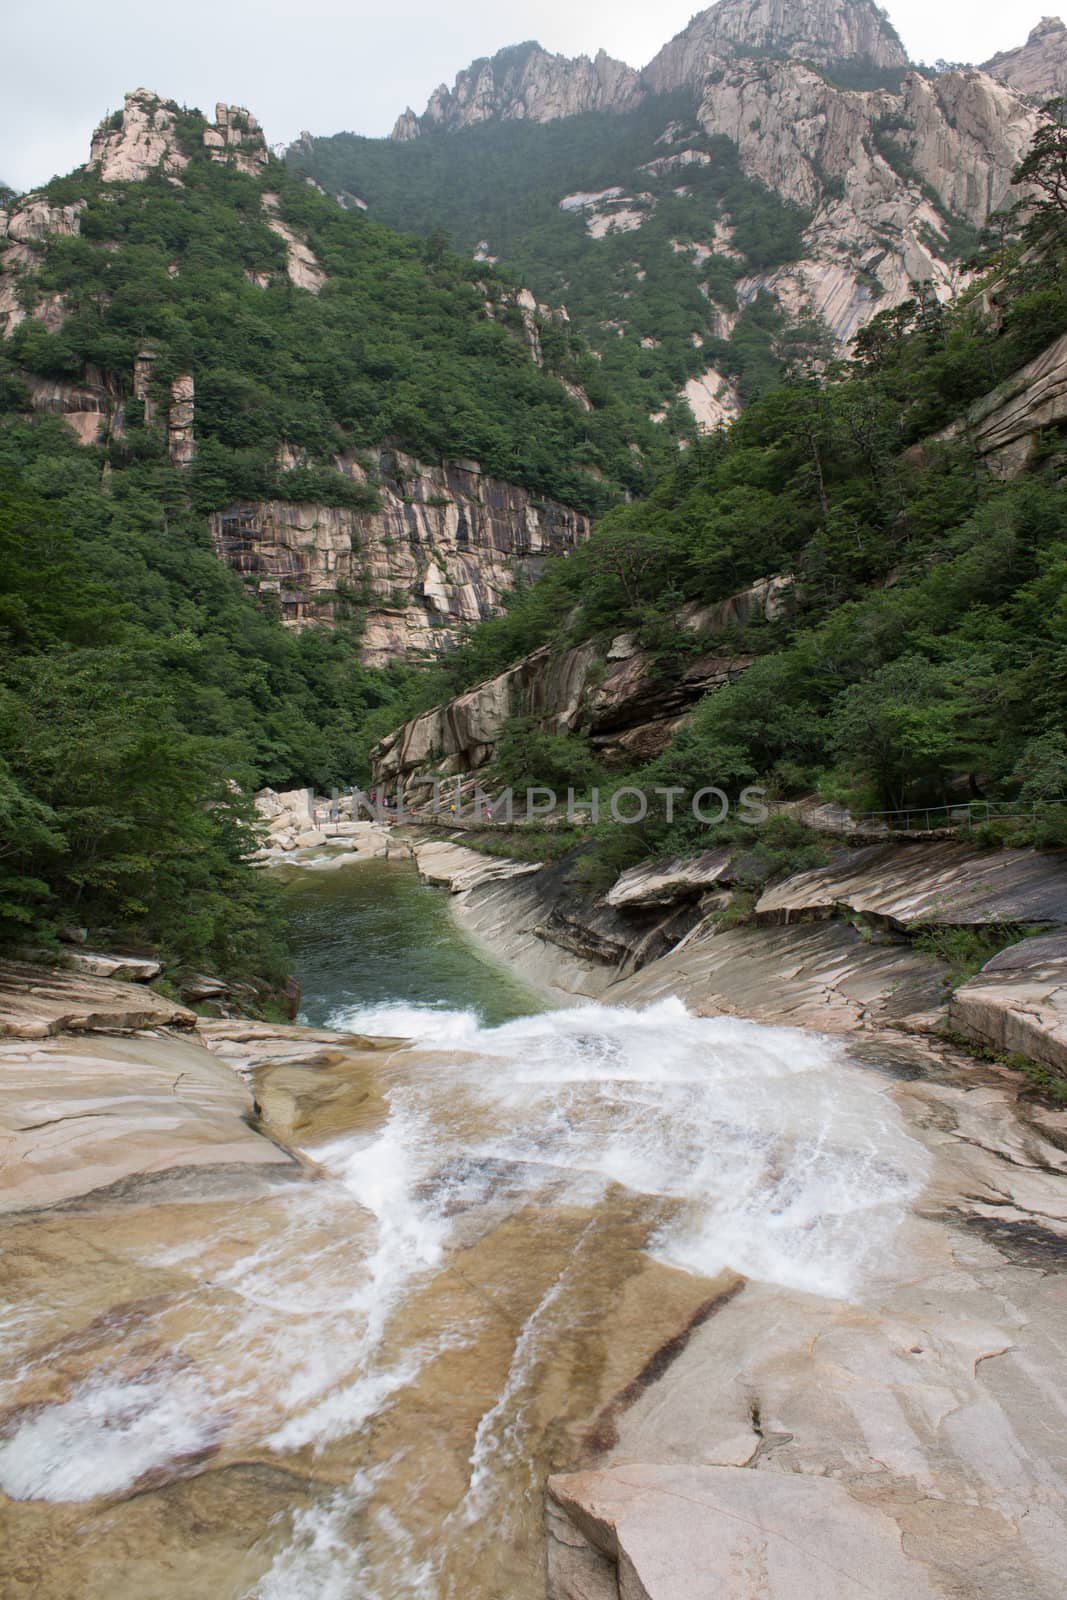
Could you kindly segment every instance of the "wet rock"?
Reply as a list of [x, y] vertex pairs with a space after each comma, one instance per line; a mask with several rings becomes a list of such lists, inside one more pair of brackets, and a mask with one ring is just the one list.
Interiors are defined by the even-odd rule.
[[744, 1016], [757, 1020], [843, 1033], [897, 1025], [933, 1028], [944, 1014], [943, 965], [905, 946], [871, 943], [845, 923], [787, 928], [740, 927], [717, 933], [713, 927], [694, 932], [680, 947], [609, 989], [610, 998], [618, 1004], [646, 1004], [675, 994], [698, 1014]]

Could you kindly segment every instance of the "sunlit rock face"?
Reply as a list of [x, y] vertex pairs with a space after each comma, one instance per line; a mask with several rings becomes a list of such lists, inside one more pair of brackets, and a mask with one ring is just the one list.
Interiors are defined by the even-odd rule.
[[1042, 102], [1067, 92], [1067, 27], [1059, 17], [1046, 17], [1032, 30], [1025, 45], [996, 55], [984, 64], [983, 71], [1020, 92]]
[[[483, 474], [476, 463], [464, 461], [429, 467], [399, 452], [383, 451], [378, 455], [379, 503], [376, 510], [274, 501], [235, 506], [210, 518], [216, 550], [265, 596], [277, 596], [283, 621], [295, 626], [336, 619], [347, 596], [367, 609], [362, 658], [371, 665], [414, 650], [436, 654], [449, 645], [457, 627], [494, 614], [520, 574], [535, 577], [545, 556], [563, 554], [589, 536], [590, 520], [569, 508]], [[341, 463], [348, 477], [366, 483], [368, 474], [357, 462]]]
[[713, 58], [741, 54], [761, 54], [825, 63], [860, 60], [880, 69], [907, 68], [907, 54], [884, 14], [869, 0], [761, 0], [724, 0], [694, 17], [685, 30], [670, 41], [644, 70], [641, 80], [655, 93], [701, 83]]

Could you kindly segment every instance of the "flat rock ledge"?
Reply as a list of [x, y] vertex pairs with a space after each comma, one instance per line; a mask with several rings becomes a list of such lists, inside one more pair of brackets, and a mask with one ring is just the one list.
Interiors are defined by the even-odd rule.
[[944, 1591], [932, 1587], [925, 1568], [904, 1551], [898, 1526], [885, 1514], [853, 1497], [843, 1484], [829, 1478], [720, 1466], [636, 1464], [549, 1479], [549, 1567], [551, 1600], [799, 1600], [944, 1600]]
[[297, 1158], [255, 1130], [253, 1094], [236, 1072], [186, 1033], [120, 1037], [94, 1035], [0, 1040], [0, 1213], [40, 1210], [165, 1174], [190, 1178], [190, 1194], [198, 1191], [193, 1173], [209, 1168], [234, 1173], [297, 1167]]
[[1067, 855], [1027, 850], [986, 851], [963, 844], [940, 843], [911, 845], [877, 845], [845, 855], [827, 867], [796, 875], [764, 892], [757, 904], [756, 917], [766, 923], [784, 923], [806, 917], [830, 916], [842, 911], [871, 918], [903, 932], [924, 926], [1037, 925], [1050, 928], [1067, 927]]
[[955, 992], [949, 1007], [950, 1025], [977, 1042], [1006, 1053], [1025, 1055], [1067, 1076], [1067, 934], [1052, 934], [1020, 942], [997, 955], [975, 978]]
[[448, 889], [453, 895], [465, 894], [486, 885], [529, 876], [542, 870], [541, 863], [525, 863], [505, 858], [491, 857], [457, 844], [443, 841], [419, 845], [415, 852], [419, 872], [427, 883]]
[[193, 1011], [160, 995], [144, 985], [21, 962], [0, 962], [0, 1038], [42, 1039], [65, 1033], [97, 1032], [119, 1035], [154, 1028], [194, 1028], [197, 1018]]

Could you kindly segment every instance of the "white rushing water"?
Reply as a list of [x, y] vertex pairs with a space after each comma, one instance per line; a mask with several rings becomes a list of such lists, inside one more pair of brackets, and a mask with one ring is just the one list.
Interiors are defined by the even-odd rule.
[[[455, 1061], [394, 1096], [388, 1125], [366, 1146], [342, 1141], [318, 1154], [381, 1219], [386, 1278], [419, 1261], [428, 1265], [442, 1246], [440, 1220], [418, 1191], [450, 1154], [474, 1167], [486, 1162], [522, 1165], [529, 1188], [565, 1180], [583, 1194], [610, 1184], [683, 1202], [682, 1218], [664, 1229], [653, 1248], [662, 1260], [711, 1277], [727, 1267], [752, 1278], [843, 1299], [859, 1289], [865, 1265], [883, 1250], [925, 1170], [925, 1154], [907, 1135], [880, 1079], [846, 1065], [844, 1048], [820, 1036], [725, 1018], [697, 1018], [673, 998], [639, 1011], [590, 1005], [527, 1017], [487, 1031], [474, 1014], [398, 1004], [345, 1011], [331, 1021], [338, 1028], [410, 1038], [418, 1048], [455, 1052]], [[454, 1108], [466, 1105], [475, 1115], [454, 1128]], [[488, 1122], [489, 1132], [471, 1139], [469, 1122]]]
[[[726, 1019], [699, 1019], [670, 999], [640, 1012], [586, 1005], [483, 1028], [474, 1014], [400, 1003], [344, 1011], [330, 1020], [337, 1029], [410, 1038], [416, 1047], [388, 1080], [386, 1115], [370, 1129], [330, 1140], [312, 1151], [334, 1182], [294, 1186], [267, 1226], [242, 1218], [239, 1248], [229, 1236], [158, 1249], [156, 1267], [189, 1275], [189, 1302], [210, 1293], [226, 1312], [190, 1321], [177, 1347], [188, 1371], [159, 1369], [151, 1379], [100, 1372], [60, 1404], [43, 1406], [0, 1444], [0, 1486], [18, 1496], [79, 1500], [129, 1489], [150, 1469], [210, 1446], [236, 1416], [254, 1445], [281, 1460], [297, 1449], [321, 1450], [368, 1427], [443, 1348], [461, 1346], [471, 1332], [451, 1324], [397, 1338], [390, 1324], [415, 1289], [431, 1280], [462, 1242], [461, 1230], [481, 1207], [505, 1214], [539, 1204], [575, 1207], [591, 1216], [609, 1191], [648, 1197], [656, 1222], [646, 1247], [658, 1260], [710, 1279], [727, 1267], [755, 1279], [822, 1296], [857, 1299], [890, 1258], [895, 1232], [923, 1181], [926, 1155], [904, 1130], [884, 1079], [849, 1064], [843, 1048], [818, 1036]], [[376, 1499], [375, 1487], [389, 1463], [377, 1462], [324, 1504], [295, 1514], [290, 1541], [252, 1591], [259, 1600], [397, 1600], [440, 1593], [424, 1555], [410, 1551], [402, 1515]], [[558, 1284], [549, 1284], [515, 1343], [507, 1385], [482, 1417], [471, 1443], [469, 1485], [458, 1519], [470, 1523], [491, 1511], [495, 1462], [523, 1451], [521, 1397], [565, 1292], [566, 1266]], [[358, 1523], [377, 1553], [368, 1555]]]

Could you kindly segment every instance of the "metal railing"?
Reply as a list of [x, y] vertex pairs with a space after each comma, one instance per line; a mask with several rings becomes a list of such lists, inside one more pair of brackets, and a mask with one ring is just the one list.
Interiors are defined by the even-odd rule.
[[1033, 819], [1045, 813], [1048, 808], [1067, 806], [1067, 798], [1029, 802], [1013, 801], [969, 801], [938, 807], [922, 807], [891, 811], [864, 813], [853, 820], [858, 827], [882, 824], [889, 832], [931, 832], [964, 828], [969, 831], [988, 821]]

